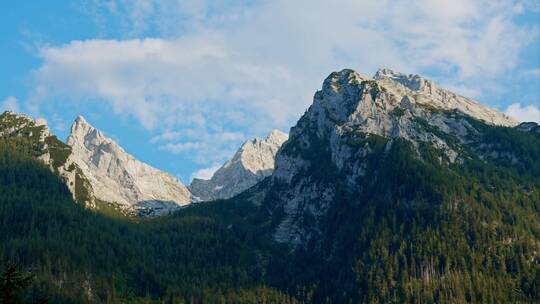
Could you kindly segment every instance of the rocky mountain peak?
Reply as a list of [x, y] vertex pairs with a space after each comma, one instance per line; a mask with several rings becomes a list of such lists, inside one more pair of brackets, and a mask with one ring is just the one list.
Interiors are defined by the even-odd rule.
[[180, 206], [190, 203], [191, 196], [187, 188], [174, 177], [167, 173], [158, 170], [146, 164], [139, 161], [125, 151], [114, 141], [106, 136], [99, 130], [90, 125], [83, 117], [79, 115], [73, 124], [67, 142], [71, 146], [73, 153], [73, 159], [82, 170], [92, 186], [94, 196], [99, 200], [117, 204], [121, 209], [131, 212], [136, 212], [142, 214], [157, 215], [169, 212]]
[[287, 140], [288, 136], [288, 134], [276, 129], [274, 129], [268, 134], [265, 140], [267, 143], [276, 145], [281, 146], [281, 144]]
[[25, 144], [32, 148], [32, 155], [45, 164], [64, 181], [71, 192], [75, 200], [89, 206], [93, 204], [93, 200], [85, 194], [87, 189], [91, 190], [79, 167], [74, 162], [71, 156], [71, 148], [53, 135], [49, 129], [45, 119], [35, 119], [26, 115], [13, 112], [6, 112], [0, 116], [0, 136], [8, 139], [11, 137], [25, 138]]
[[[315, 93], [313, 104], [291, 131], [291, 138], [302, 137], [307, 133], [315, 133], [320, 139], [330, 139], [332, 149], [337, 149], [337, 143], [344, 135], [354, 133], [372, 134], [392, 138], [400, 137], [412, 141], [428, 141], [437, 142], [437, 147], [443, 148], [453, 162], [457, 153], [447, 146], [443, 140], [420, 128], [418, 121], [423, 121], [447, 132], [455, 132], [464, 137], [467, 132], [467, 126], [447, 119], [448, 114], [455, 111], [490, 124], [512, 126], [517, 123], [502, 113], [482, 105], [475, 101], [438, 87], [433, 82], [418, 75], [400, 73], [387, 69], [379, 69], [373, 78], [366, 77], [350, 69], [346, 69], [331, 73], [324, 81], [321, 90]], [[333, 158], [339, 167], [343, 158], [338, 150]], [[278, 177], [282, 172], [278, 170]], [[306, 138], [301, 140], [307, 142]]]
[[344, 69], [340, 71], [332, 73], [324, 80], [322, 90], [326, 92], [331, 92], [329, 91], [338, 92], [342, 88], [348, 85], [359, 85], [362, 81], [369, 80], [369, 78], [360, 74], [355, 71], [351, 69]]
[[89, 133], [93, 130], [97, 130], [94, 127], [89, 124], [83, 116], [79, 115], [77, 117], [72, 125], [71, 130], [71, 134], [76, 135], [80, 134], [85, 135]]
[[272, 171], [274, 167], [274, 157], [280, 147], [287, 139], [288, 135], [278, 130], [274, 130], [269, 133], [265, 139], [255, 138], [256, 139], [246, 141], [236, 153], [231, 160], [227, 162], [224, 166], [229, 166], [239, 162], [243, 168], [248, 170], [254, 174], [260, 174], [269, 175], [264, 173]]
[[275, 156], [283, 143], [288, 139], [288, 135], [278, 130], [274, 130], [269, 133], [265, 139], [256, 138], [245, 142], [238, 150], [232, 158], [216, 171], [210, 180], [194, 179], [190, 186], [191, 193], [200, 200], [205, 201], [229, 198], [253, 186], [273, 172], [275, 164]]
[[[94, 146], [98, 146], [104, 144], [104, 143], [116, 145], [113, 141], [104, 136], [102, 132], [89, 124], [83, 116], [78, 116], [75, 120], [71, 127], [71, 132], [69, 136], [67, 141], [70, 146], [79, 145]], [[121, 149], [120, 147], [117, 148]]]
[[307, 213], [317, 216], [324, 213], [336, 194], [331, 186], [339, 177], [345, 187], [355, 188], [365, 177], [367, 156], [377, 147], [383, 151], [390, 151], [394, 142], [405, 142], [410, 144], [420, 159], [422, 153], [420, 147], [428, 146], [439, 155], [441, 163], [463, 162], [467, 156], [463, 149], [479, 132], [474, 126], [482, 121], [489, 125], [514, 126], [515, 122], [504, 114], [482, 105], [475, 101], [439, 87], [433, 82], [418, 75], [408, 75], [387, 69], [380, 69], [372, 79], [349, 69], [331, 73], [324, 81], [321, 89], [315, 93], [313, 102], [308, 110], [291, 130], [290, 137], [276, 156], [276, 163], [271, 182], [277, 185], [290, 185], [282, 196], [282, 206], [286, 216], [275, 232], [275, 240], [300, 244], [307, 234], [297, 220]]
[[385, 128], [385, 135], [389, 129], [388, 117], [394, 110], [400, 112], [404, 110], [414, 116], [422, 112], [451, 111], [455, 110], [490, 124], [508, 126], [514, 126], [518, 123], [506, 115], [483, 105], [478, 102], [447, 90], [439, 87], [432, 81], [418, 75], [401, 73], [386, 69], [379, 69], [372, 79], [362, 75], [349, 68], [330, 74], [323, 83], [322, 89], [315, 94], [314, 101], [308, 112], [309, 120], [316, 120], [320, 130], [325, 129], [323, 125], [327, 124], [326, 129], [332, 128], [334, 124], [351, 123], [362, 125], [370, 125], [369, 131], [376, 131], [372, 128], [382, 124]]
[[413, 91], [422, 91], [426, 89], [430, 89], [433, 85], [432, 81], [415, 74], [406, 74], [394, 71], [390, 69], [386, 68], [382, 68], [377, 71], [373, 77], [374, 80], [382, 80], [389, 79], [393, 81], [401, 84], [409, 89]]
[[38, 138], [41, 142], [47, 137], [51, 135], [51, 133], [46, 120], [41, 118], [35, 119], [30, 116], [18, 113], [11, 111], [6, 111], [0, 115], [0, 136], [5, 135], [14, 134], [18, 134], [21, 132], [28, 131], [35, 135], [37, 135], [33, 133], [38, 132], [39, 134]]
[[72, 132], [70, 133], [84, 133], [80, 131], [84, 131], [90, 129], [94, 129], [86, 120], [83, 116], [79, 115], [74, 121], [74, 122], [72, 125]]
[[387, 69], [381, 69], [376, 72], [373, 78], [379, 86], [384, 87], [390, 94], [395, 96], [401, 100], [406, 97], [409, 101], [441, 110], [457, 110], [465, 114], [493, 125], [510, 126], [516, 126], [517, 122], [505, 114], [484, 105], [474, 100], [440, 87], [430, 80], [418, 75], [412, 74], [405, 74]]
[[74, 122], [77, 124], [88, 124], [86, 120], [82, 115], [78, 115], [75, 120]]

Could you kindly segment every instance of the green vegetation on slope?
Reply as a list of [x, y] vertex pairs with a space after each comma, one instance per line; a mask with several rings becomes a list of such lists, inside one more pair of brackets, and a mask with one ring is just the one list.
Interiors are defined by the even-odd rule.
[[[276, 285], [310, 302], [397, 303], [507, 303], [540, 301], [540, 172], [536, 170], [540, 159], [540, 140], [532, 135], [508, 128], [490, 127], [486, 125], [475, 147], [496, 146], [499, 157], [480, 157], [471, 150], [471, 156], [462, 163], [450, 164], [440, 161], [440, 152], [427, 145], [416, 147], [402, 139], [394, 139], [390, 149], [367, 136], [363, 139], [360, 133], [346, 144], [353, 146], [370, 147], [371, 152], [366, 158], [366, 178], [359, 179], [357, 188], [333, 175], [331, 180], [322, 181], [323, 185], [335, 190], [337, 197], [318, 227], [320, 234], [318, 238], [298, 250], [283, 274], [286, 278]], [[330, 162], [329, 155], [323, 151], [301, 152], [314, 164]], [[312, 168], [318, 174], [319, 168]]]
[[357, 180], [357, 187], [351, 187], [331, 161], [328, 143], [318, 138], [308, 144], [291, 141], [284, 147], [315, 165], [301, 173], [313, 182], [333, 189], [337, 195], [325, 216], [318, 221], [319, 237], [295, 251], [271, 241], [271, 234], [283, 215], [282, 206], [275, 205], [286, 186], [265, 181], [252, 191], [264, 190], [266, 199], [260, 207], [253, 204], [249, 192], [230, 200], [194, 205], [168, 217], [131, 221], [121, 217], [106, 205], [101, 206], [109, 215], [87, 210], [73, 202], [67, 188], [50, 170], [34, 159], [32, 147], [21, 143], [20, 137], [0, 142], [0, 267], [14, 263], [35, 274], [35, 280], [23, 296], [27, 299], [46, 297], [55, 303], [89, 302], [134, 303], [156, 302], [175, 303], [294, 303], [293, 297], [308, 303], [507, 303], [540, 301], [540, 139], [537, 135], [506, 128], [493, 127], [470, 121], [481, 133], [460, 151], [467, 155], [462, 162], [451, 164], [441, 160], [441, 152], [423, 144], [415, 147], [403, 139], [394, 139], [390, 148], [389, 139], [360, 133], [351, 134], [343, 144], [370, 152], [364, 156], [366, 178]]
[[[253, 303], [264, 300], [278, 302], [293, 302], [289, 298], [273, 289], [264, 286], [261, 274], [264, 260], [244, 233], [230, 227], [231, 223], [213, 218], [214, 207], [201, 204], [183, 214], [139, 223], [115, 220], [85, 209], [72, 201], [70, 192], [58, 178], [39, 162], [3, 143], [0, 148], [0, 266], [15, 263], [35, 274], [36, 279], [28, 293], [46, 295], [53, 303], [90, 302], [149, 301], [161, 299], [171, 303], [191, 302], [202, 303], [238, 302]], [[242, 206], [238, 204], [237, 209], [242, 210]]]

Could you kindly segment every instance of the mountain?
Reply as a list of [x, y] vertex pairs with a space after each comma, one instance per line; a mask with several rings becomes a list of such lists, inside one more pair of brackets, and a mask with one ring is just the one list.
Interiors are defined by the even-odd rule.
[[112, 140], [104, 136], [102, 132], [88, 124], [83, 117], [78, 117], [73, 124], [66, 145], [52, 134], [44, 120], [35, 120], [28, 116], [7, 111], [0, 116], [0, 138], [7, 144], [16, 146], [21, 150], [28, 151], [32, 156], [46, 164], [52, 172], [61, 177], [73, 195], [74, 199], [89, 208], [109, 212], [143, 216], [154, 216], [166, 214], [191, 202], [191, 195], [188, 189], [174, 177], [139, 161], [127, 153], [117, 144]]
[[256, 138], [245, 142], [230, 160], [217, 170], [209, 180], [195, 178], [192, 182], [189, 188], [194, 197], [201, 201], [210, 201], [220, 199], [226, 199], [234, 196], [246, 190], [272, 174], [274, 167], [274, 159], [276, 154], [283, 143], [287, 140], [288, 135], [278, 130], [272, 130], [265, 139]]
[[410, 101], [431, 106], [443, 110], [457, 110], [461, 112], [490, 124], [505, 126], [514, 126], [518, 123], [506, 115], [483, 105], [473, 100], [439, 87], [430, 80], [417, 75], [410, 74], [408, 75], [387, 69], [381, 69], [376, 72], [373, 78], [381, 86], [389, 89], [393, 95], [403, 98], [407, 96]]
[[7, 111], [0, 115], [0, 139], [5, 146], [14, 146], [18, 149], [30, 154], [44, 163], [65, 182], [72, 194], [74, 199], [90, 207], [94, 205], [94, 200], [89, 194], [90, 185], [81, 169], [74, 160], [70, 146], [66, 145], [50, 132], [45, 120], [35, 120], [28, 116]]
[[117, 143], [103, 135], [101, 131], [91, 126], [83, 117], [79, 116], [72, 125], [71, 132], [66, 142], [72, 148], [73, 161], [79, 166], [91, 185], [94, 197], [100, 201], [112, 203], [119, 208], [128, 212], [134, 211], [140, 215], [162, 215], [190, 203], [191, 197], [189, 190], [174, 177], [139, 161], [122, 149]]
[[[254, 239], [245, 232], [228, 228], [233, 220], [254, 209], [231, 202], [224, 203], [197, 204], [176, 214], [143, 220], [110, 217], [76, 204], [64, 182], [41, 161], [17, 145], [7, 144], [0, 138], [0, 303], [296, 303], [291, 297], [265, 284], [261, 272], [268, 260], [267, 251], [257, 244], [265, 243], [264, 238]], [[15, 274], [10, 269], [19, 270]]]
[[292, 248], [293, 257], [280, 267], [282, 280], [274, 284], [295, 293], [306, 302], [400, 303], [427, 302], [439, 303], [472, 302], [526, 302], [539, 298], [540, 266], [540, 138], [532, 125], [519, 125], [503, 114], [439, 87], [418, 75], [405, 75], [382, 68], [371, 79], [348, 69], [328, 75], [307, 111], [289, 133], [289, 137], [277, 154], [275, 170], [271, 176], [237, 198], [260, 206], [258, 218], [274, 240]]
[[[540, 298], [540, 127], [535, 123], [516, 123], [503, 114], [439, 87], [431, 81], [417, 75], [407, 75], [384, 69], [371, 78], [347, 69], [329, 74], [313, 99], [313, 103], [290, 131], [289, 137], [277, 151], [273, 172], [248, 189], [228, 199], [192, 204], [166, 216], [144, 220], [130, 220], [107, 217], [74, 204], [68, 189], [35, 155], [42, 155], [45, 147], [31, 127], [20, 134], [0, 138], [0, 266], [14, 262], [36, 274], [36, 282], [26, 296], [45, 295], [53, 302], [276, 303], [538, 303]], [[13, 129], [9, 123], [2, 130]]]
[[517, 123], [505, 115], [472, 100], [440, 88], [431, 81], [416, 75], [408, 75], [381, 68], [372, 79], [362, 76], [351, 69], [333, 73], [324, 81], [322, 90], [316, 93], [313, 104], [290, 132], [290, 138], [277, 156], [276, 167], [273, 179], [276, 184], [283, 183], [289, 185], [283, 207], [287, 215], [276, 231], [276, 240], [297, 243], [305, 243], [314, 235], [297, 224], [305, 213], [313, 214], [316, 219], [325, 212], [338, 193], [334, 186], [314, 182], [315, 176], [304, 176], [306, 170], [312, 169], [316, 177], [334, 184], [339, 180], [343, 180], [346, 187], [353, 189], [363, 185], [364, 178], [375, 178], [367, 175], [369, 157], [380, 145], [384, 147], [384, 153], [389, 153], [395, 143], [410, 144], [413, 152], [420, 160], [424, 149], [429, 149], [438, 160], [439, 165], [461, 164], [474, 154], [482, 158], [486, 157], [481, 153], [490, 153], [489, 148], [484, 151], [479, 147], [471, 147], [482, 135], [476, 121], [490, 125], [513, 126]]

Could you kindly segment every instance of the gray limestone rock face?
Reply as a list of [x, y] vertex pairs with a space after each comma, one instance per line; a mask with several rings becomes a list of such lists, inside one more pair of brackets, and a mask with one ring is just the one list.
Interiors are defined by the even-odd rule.
[[152, 167], [136, 159], [125, 151], [115, 142], [106, 136], [99, 130], [91, 126], [83, 117], [79, 116], [72, 125], [71, 130], [67, 143], [71, 148], [74, 162], [79, 166], [91, 185], [94, 197], [99, 200], [116, 204], [123, 210], [150, 215], [160, 215], [174, 210], [191, 202], [191, 195], [188, 189], [175, 177]]
[[281, 146], [288, 138], [287, 134], [277, 130], [272, 130], [265, 139], [256, 138], [245, 142], [230, 160], [229, 160], [213, 174], [212, 178], [208, 180], [198, 179], [194, 179], [189, 187], [196, 201], [210, 201], [220, 199], [226, 199], [234, 196], [246, 190], [267, 177], [271, 175], [274, 169], [275, 156]]
[[95, 201], [91, 195], [92, 189], [82, 171], [75, 161], [70, 147], [53, 135], [48, 126], [46, 121], [42, 119], [34, 119], [29, 116], [8, 111], [0, 115], [0, 137], [9, 140], [10, 137], [23, 137], [32, 148], [35, 157], [49, 167], [51, 171], [59, 176], [64, 182], [72, 194], [73, 199], [91, 208], [95, 206]]
[[335, 184], [346, 187], [357, 187], [365, 177], [366, 157], [372, 153], [373, 145], [368, 143], [380, 142], [385, 144], [384, 151], [389, 151], [395, 140], [406, 140], [416, 148], [427, 144], [440, 153], [440, 161], [450, 163], [461, 162], [465, 156], [462, 147], [479, 132], [470, 123], [469, 118], [478, 120], [488, 124], [512, 127], [518, 124], [506, 115], [470, 99], [441, 88], [431, 81], [417, 75], [407, 75], [386, 69], [379, 70], [372, 79], [349, 69], [332, 73], [325, 79], [321, 90], [315, 93], [313, 103], [308, 110], [291, 130], [289, 138], [276, 156], [276, 165], [267, 192], [272, 192], [273, 201], [271, 205], [285, 214], [275, 231], [274, 239], [296, 245], [305, 243], [318, 235], [317, 222], [333, 202], [337, 191]]

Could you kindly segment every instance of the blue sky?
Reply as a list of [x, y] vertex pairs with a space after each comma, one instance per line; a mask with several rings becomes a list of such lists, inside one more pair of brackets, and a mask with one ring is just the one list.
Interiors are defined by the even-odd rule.
[[540, 120], [540, 3], [528, 0], [518, 1], [369, 1], [355, 0], [327, 1], [248, 1], [94, 0], [38, 1], [1, 1], [0, 6], [0, 110], [10, 109], [47, 119], [52, 130], [63, 139], [68, 135], [70, 125], [77, 115], [83, 115], [91, 123], [119, 142], [128, 152], [151, 165], [169, 172], [188, 182], [193, 175], [203, 176], [228, 158], [245, 139], [264, 135], [275, 128], [287, 131], [307, 108], [315, 91], [330, 72], [350, 67], [370, 76], [380, 67], [388, 67], [402, 72], [421, 74], [446, 87], [510, 114], [520, 120]]

